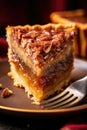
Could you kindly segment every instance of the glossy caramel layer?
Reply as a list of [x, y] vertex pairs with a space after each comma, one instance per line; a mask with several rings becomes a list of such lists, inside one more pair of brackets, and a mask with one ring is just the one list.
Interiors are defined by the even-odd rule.
[[46, 87], [50, 87], [51, 85], [51, 87], [58, 82], [59, 79], [60, 81], [61, 76], [62, 78], [65, 72], [66, 74], [68, 70], [72, 71], [73, 65], [73, 56], [71, 52], [66, 58], [63, 59], [62, 57], [62, 60], [55, 62], [53, 63], [55, 64], [51, 64], [46, 70], [44, 70], [42, 74], [38, 76], [34, 73], [33, 72], [26, 64], [25, 66], [25, 63], [21, 60], [20, 59], [17, 55], [16, 53], [12, 52], [12, 55], [10, 61], [14, 63], [18, 71], [20, 71], [24, 74], [23, 75], [27, 77], [30, 83], [30, 84], [34, 84], [34, 85], [43, 89]]

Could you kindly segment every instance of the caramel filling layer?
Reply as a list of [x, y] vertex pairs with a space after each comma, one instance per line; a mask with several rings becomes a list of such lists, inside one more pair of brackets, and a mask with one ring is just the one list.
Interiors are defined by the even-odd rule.
[[53, 66], [49, 66], [46, 70], [45, 69], [42, 75], [40, 76], [38, 76], [34, 73], [32, 71], [29, 67], [25, 65], [25, 63], [20, 60], [20, 58], [16, 55], [17, 54], [13, 52], [11, 59], [11, 63], [12, 61], [15, 65], [17, 70], [21, 72], [22, 74], [23, 72], [23, 76], [28, 79], [30, 84], [35, 84], [33, 85], [43, 89], [47, 87], [52, 86], [57, 83], [59, 79], [64, 76], [64, 72], [65, 74], [68, 70], [71, 71], [73, 66], [73, 60], [72, 62], [73, 58], [71, 57], [73, 57], [72, 53], [64, 59], [61, 60], [53, 64], [51, 65]]

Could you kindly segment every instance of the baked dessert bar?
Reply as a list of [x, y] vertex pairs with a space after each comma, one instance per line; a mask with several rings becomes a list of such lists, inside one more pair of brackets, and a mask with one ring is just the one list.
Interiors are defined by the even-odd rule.
[[79, 10], [68, 11], [56, 12], [52, 12], [50, 16], [52, 22], [55, 23], [60, 23], [65, 24], [70, 23], [68, 24], [72, 23], [76, 24], [77, 30], [77, 36], [75, 38], [74, 47], [75, 55], [78, 57], [87, 58], [87, 21], [86, 14], [85, 10], [81, 9], [77, 9]]
[[48, 23], [50, 24], [44, 25], [35, 25], [31, 26], [27, 25], [23, 26], [8, 26], [6, 29], [7, 40], [9, 45], [8, 53], [8, 57], [10, 65], [10, 71], [9, 75], [12, 77], [15, 86], [24, 87], [29, 97], [33, 97], [31, 99], [37, 104], [48, 97], [53, 94], [57, 91], [59, 92], [69, 83], [70, 79], [70, 75], [73, 68], [73, 57], [74, 59], [73, 52], [73, 41], [74, 37], [76, 34], [75, 26], [71, 24], [70, 25], [52, 24]]

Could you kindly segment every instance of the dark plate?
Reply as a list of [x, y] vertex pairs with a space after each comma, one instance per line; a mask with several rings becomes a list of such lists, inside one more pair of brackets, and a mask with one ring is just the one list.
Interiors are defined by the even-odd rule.
[[[0, 112], [7, 113], [7, 114], [11, 114], [23, 116], [34, 116], [34, 117], [38, 115], [39, 116], [49, 116], [58, 115], [73, 114], [73, 112], [76, 113], [80, 112], [84, 110], [87, 110], [87, 104], [85, 100], [78, 105], [70, 108], [58, 109], [60, 108], [53, 110], [44, 110], [40, 105], [36, 105], [32, 104], [30, 99], [27, 98], [27, 95], [24, 91], [24, 89], [18, 88], [13, 86], [13, 82], [12, 81], [7, 75], [7, 74], [9, 71], [9, 65], [7, 61], [4, 61], [0, 62], [0, 82], [3, 86], [4, 88], [6, 87], [10, 88], [13, 92], [14, 94], [6, 98], [3, 98], [0, 96]], [[72, 72], [72, 81], [74, 81], [83, 77], [87, 75], [87, 61], [86, 61], [79, 59], [75, 59], [74, 62], [74, 68]], [[0, 95], [1, 95], [2, 90], [0, 90]]]

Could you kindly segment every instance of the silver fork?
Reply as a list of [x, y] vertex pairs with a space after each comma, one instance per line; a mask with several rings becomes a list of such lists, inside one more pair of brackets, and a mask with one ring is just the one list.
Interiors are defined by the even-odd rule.
[[87, 76], [85, 76], [85, 77], [81, 79], [74, 82], [64, 90], [64, 91], [57, 95], [48, 99], [43, 101], [41, 104], [41, 106], [45, 109], [52, 109], [61, 108], [65, 108], [73, 106], [79, 102], [86, 96], [87, 92]]

